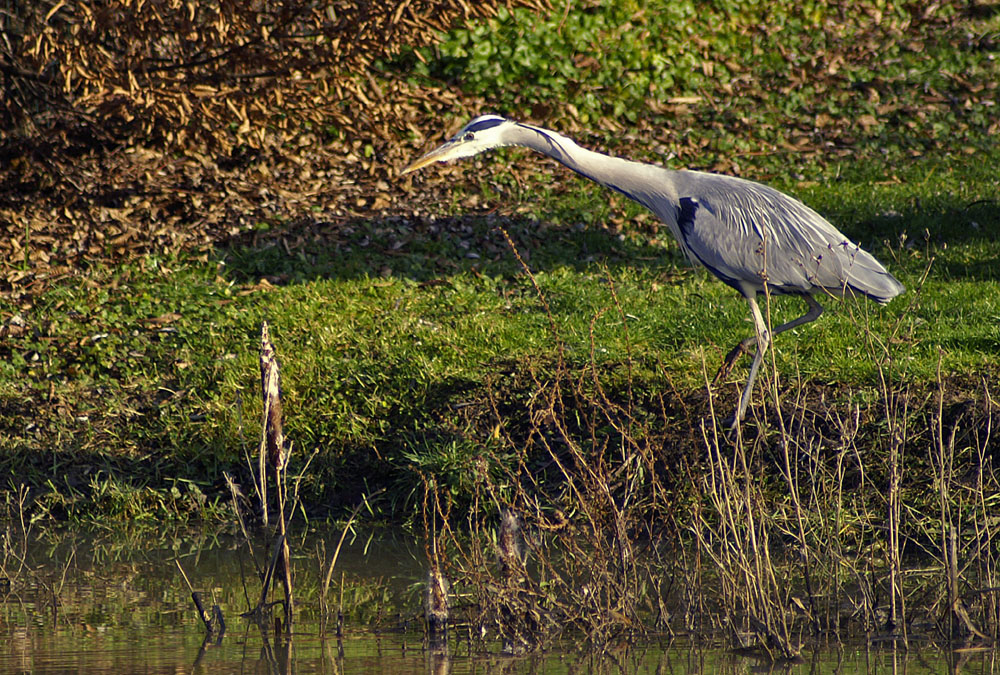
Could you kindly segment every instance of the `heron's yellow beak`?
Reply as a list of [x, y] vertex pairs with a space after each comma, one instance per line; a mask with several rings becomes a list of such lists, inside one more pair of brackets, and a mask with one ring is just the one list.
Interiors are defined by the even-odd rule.
[[452, 142], [448, 142], [419, 158], [404, 168], [399, 174], [402, 175], [415, 171], [428, 165], [436, 161], [445, 162], [451, 160], [459, 144]]

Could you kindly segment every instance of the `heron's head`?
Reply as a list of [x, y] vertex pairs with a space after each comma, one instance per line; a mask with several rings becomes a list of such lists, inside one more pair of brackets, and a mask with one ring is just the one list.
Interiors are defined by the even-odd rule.
[[402, 170], [401, 175], [414, 171], [435, 162], [446, 162], [476, 155], [486, 150], [504, 145], [503, 137], [504, 131], [516, 123], [496, 115], [483, 115], [472, 120], [455, 135], [439, 147], [416, 160]]

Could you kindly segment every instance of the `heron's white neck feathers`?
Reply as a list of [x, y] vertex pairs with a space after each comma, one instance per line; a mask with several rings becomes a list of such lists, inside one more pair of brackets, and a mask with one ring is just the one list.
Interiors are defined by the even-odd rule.
[[501, 144], [531, 148], [552, 158], [578, 173], [605, 186], [617, 191], [649, 208], [672, 227], [676, 221], [676, 211], [664, 212], [664, 203], [676, 203], [677, 195], [672, 192], [672, 181], [662, 179], [671, 171], [665, 168], [615, 157], [583, 148], [571, 139], [553, 131], [520, 123], [510, 123], [505, 125], [500, 136]]

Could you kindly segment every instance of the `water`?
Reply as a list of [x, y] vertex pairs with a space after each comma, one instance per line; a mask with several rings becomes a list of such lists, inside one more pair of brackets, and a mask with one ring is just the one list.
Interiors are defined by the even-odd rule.
[[[339, 601], [341, 573], [344, 581], [345, 630], [339, 640], [332, 629], [320, 634], [315, 583], [319, 570], [315, 549], [322, 539], [331, 553], [339, 533], [315, 533], [294, 543], [299, 609], [292, 638], [280, 637], [239, 616], [251, 605], [244, 594], [244, 579], [251, 598], [259, 587], [246, 552], [233, 537], [183, 533], [137, 538], [97, 539], [57, 533], [29, 543], [25, 569], [8, 554], [3, 572], [13, 580], [8, 594], [0, 587], [0, 673], [337, 673], [449, 673], [542, 672], [739, 673], [774, 670], [787, 673], [878, 673], [999, 672], [995, 652], [892, 651], [888, 646], [866, 645], [808, 653], [803, 663], [777, 666], [734, 654], [717, 646], [664, 640], [638, 645], [621, 645], [604, 654], [586, 653], [570, 641], [530, 655], [502, 655], [500, 645], [470, 645], [459, 636], [442, 648], [428, 648], [418, 618], [424, 555], [422, 545], [405, 536], [354, 537], [341, 552], [331, 594], [334, 605]], [[174, 560], [178, 559], [207, 604], [219, 604], [228, 629], [221, 639], [207, 637]]]
[[87, 630], [67, 628], [55, 630], [16, 629], [7, 645], [0, 647], [0, 672], [41, 673], [257, 673], [450, 673], [569, 673], [573, 672], [638, 673], [719, 673], [778, 672], [797, 674], [830, 672], [849, 673], [942, 673], [947, 672], [992, 673], [998, 670], [992, 654], [971, 654], [962, 662], [963, 655], [916, 652], [908, 653], [862, 649], [820, 652], [801, 664], [774, 665], [735, 656], [722, 650], [681, 644], [628, 647], [604, 655], [579, 653], [570, 645], [545, 653], [514, 657], [493, 653], [469, 653], [461, 644], [446, 651], [423, 649], [419, 635], [356, 633], [341, 639], [321, 639], [315, 634], [297, 634], [287, 643], [243, 629], [227, 632], [220, 645], [203, 646], [200, 630], [194, 625], [180, 628]]

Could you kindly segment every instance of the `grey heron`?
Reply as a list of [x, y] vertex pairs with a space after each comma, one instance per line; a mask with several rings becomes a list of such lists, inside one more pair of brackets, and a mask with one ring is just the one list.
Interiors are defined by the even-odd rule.
[[883, 305], [904, 291], [904, 286], [875, 259], [804, 203], [764, 184], [730, 176], [696, 171], [677, 170], [615, 157], [582, 148], [571, 139], [553, 131], [491, 114], [474, 118], [452, 138], [403, 169], [404, 174], [434, 163], [469, 157], [489, 149], [506, 146], [528, 147], [552, 158], [577, 173], [640, 203], [667, 224], [690, 263], [706, 267], [714, 276], [740, 293], [748, 303], [756, 332], [730, 351], [720, 372], [727, 372], [739, 356], [756, 342], [756, 352], [732, 422], [733, 430], [743, 421], [761, 362], [772, 338], [756, 299], [761, 293], [800, 295], [808, 305], [806, 313], [773, 329], [774, 335], [818, 319], [824, 308], [813, 295], [823, 293], [839, 296], [861, 294]]

